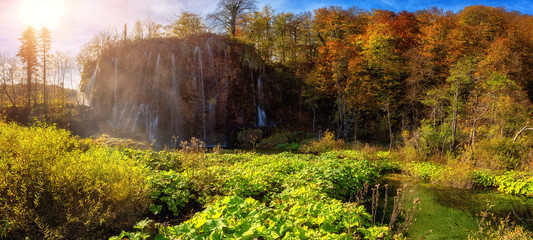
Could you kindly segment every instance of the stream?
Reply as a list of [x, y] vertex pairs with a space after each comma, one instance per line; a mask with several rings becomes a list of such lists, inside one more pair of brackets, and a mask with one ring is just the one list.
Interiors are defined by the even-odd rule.
[[524, 227], [529, 230], [533, 230], [533, 199], [531, 198], [510, 195], [499, 192], [494, 189], [482, 189], [466, 190], [447, 188], [439, 188], [423, 182], [415, 180], [408, 176], [400, 174], [390, 174], [383, 179], [383, 184], [389, 184], [389, 207], [393, 203], [392, 197], [396, 194], [396, 189], [406, 185], [408, 190], [414, 190], [412, 197], [420, 200], [420, 209], [415, 216], [416, 220], [407, 231], [406, 235], [411, 239], [467, 239], [472, 232], [479, 231], [478, 222], [480, 218], [476, 216], [487, 209], [487, 200], [493, 207], [488, 211], [501, 219], [508, 216], [513, 222]]

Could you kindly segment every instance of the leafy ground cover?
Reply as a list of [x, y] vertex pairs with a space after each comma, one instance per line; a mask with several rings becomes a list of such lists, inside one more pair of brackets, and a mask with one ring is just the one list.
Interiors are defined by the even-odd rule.
[[24, 127], [13, 124], [0, 123], [0, 170], [4, 173], [0, 178], [0, 238], [15, 239], [42, 239], [100, 238], [116, 234], [125, 229], [117, 238], [142, 239], [150, 238], [169, 239], [217, 239], [224, 238], [247, 239], [258, 237], [266, 239], [350, 239], [354, 237], [378, 238], [398, 238], [397, 224], [377, 224], [362, 196], [363, 192], [386, 172], [398, 170], [399, 166], [387, 152], [376, 152], [371, 156], [356, 150], [342, 150], [328, 151], [318, 154], [303, 154], [285, 153], [266, 155], [245, 152], [220, 154], [216, 151], [208, 153], [200, 144], [193, 144], [178, 151], [170, 150], [157, 152], [127, 148], [111, 148], [92, 141], [71, 136], [69, 132], [52, 126], [39, 125]]
[[[357, 237], [373, 239], [380, 238], [398, 238], [402, 235], [392, 231], [397, 225], [378, 224], [373, 222], [370, 210], [355, 201], [356, 195], [368, 187], [367, 183], [375, 182], [381, 177], [381, 173], [400, 168], [387, 153], [378, 153], [371, 162], [361, 152], [352, 150], [330, 151], [318, 155], [285, 153], [270, 155], [263, 155], [252, 153], [217, 154], [199, 151], [174, 153], [160, 152], [156, 158], [151, 152], [130, 150], [129, 154], [147, 163], [154, 170], [149, 179], [153, 205], [150, 208], [154, 214], [153, 220], [169, 218], [187, 219], [181, 223], [165, 222], [158, 224], [147, 224], [145, 228], [141, 227], [135, 232], [124, 232], [115, 238], [143, 239], [153, 237], [163, 239], [252, 239], [256, 237], [267, 239], [351, 239]], [[201, 206], [192, 210], [191, 206]]]
[[450, 187], [469, 188], [476, 187], [490, 187], [495, 188], [499, 191], [510, 194], [533, 197], [533, 173], [526, 171], [517, 171], [513, 170], [507, 171], [500, 171], [485, 169], [474, 168], [466, 166], [459, 166], [456, 164], [441, 165], [429, 162], [410, 162], [403, 168], [405, 172], [412, 176], [420, 179], [429, 182]]

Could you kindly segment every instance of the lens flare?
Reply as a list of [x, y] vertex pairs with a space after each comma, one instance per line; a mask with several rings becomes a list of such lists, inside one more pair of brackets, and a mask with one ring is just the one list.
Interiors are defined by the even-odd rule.
[[19, 17], [26, 25], [36, 27], [34, 28], [40, 29], [44, 27], [48, 28], [50, 30], [57, 28], [61, 19], [67, 11], [67, 9], [62, 0], [24, 0], [20, 9]]

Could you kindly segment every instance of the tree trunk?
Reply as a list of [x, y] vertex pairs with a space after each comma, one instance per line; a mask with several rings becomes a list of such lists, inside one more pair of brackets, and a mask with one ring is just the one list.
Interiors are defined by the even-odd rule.
[[390, 101], [388, 98], [386, 106], [387, 114], [387, 118], [389, 134], [389, 150], [392, 149], [393, 141], [393, 137], [391, 124], [390, 115]]
[[456, 143], [456, 139], [457, 123], [458, 102], [458, 100], [459, 91], [458, 87], [457, 87], [454, 94], [454, 102], [453, 111], [452, 128], [451, 143], [450, 150], [453, 151], [454, 151]]
[[313, 120], [312, 120], [313, 134], [315, 131], [315, 127], [316, 113], [316, 109], [313, 108]]
[[472, 128], [471, 141], [472, 148], [474, 148], [475, 142], [476, 131], [477, 121], [478, 119], [476, 115], [476, 108], [478, 104], [478, 97], [476, 94], [474, 108], [473, 107], [474, 114], [473, 124]]
[[15, 103], [10, 95], [8, 89], [7, 91], [7, 87], [5, 83], [3, 87], [3, 88], [6, 95], [8, 99], [11, 103], [13, 106], [14, 107], [16, 106]]
[[478, 96], [476, 96], [475, 104], [474, 109], [474, 116], [472, 133], [471, 140], [471, 144], [474, 149], [474, 147], [476, 138], [477, 128], [477, 121], [481, 119], [488, 111], [490, 109], [491, 103], [488, 104], [483, 113], [482, 113], [478, 116], [477, 117], [476, 110], [476, 109], [478, 105]]
[[15, 90], [14, 77], [15, 76], [11, 75], [11, 87], [13, 99], [14, 100], [13, 103], [13, 107], [16, 107], [17, 99], [17, 98]]
[[232, 37], [235, 37], [236, 31], [236, 18], [237, 18], [236, 14], [232, 14], [230, 21], [230, 33]]
[[33, 66], [29, 65], [27, 67], [27, 106], [28, 112], [31, 108], [31, 93], [32, 71], [32, 67]]
[[43, 103], [44, 115], [46, 119], [47, 113], [47, 101], [46, 86], [47, 88], [46, 79], [46, 56], [47, 50], [45, 49], [47, 48], [43, 49]]

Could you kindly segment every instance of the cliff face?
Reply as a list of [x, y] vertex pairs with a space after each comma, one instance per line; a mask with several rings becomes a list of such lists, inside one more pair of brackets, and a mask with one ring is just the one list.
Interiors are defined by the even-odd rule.
[[182, 40], [174, 39], [159, 39], [147, 41], [140, 41], [108, 49], [100, 56], [86, 90], [91, 105], [101, 120], [115, 129], [136, 134], [146, 134], [148, 140], [161, 144], [169, 143], [174, 135], [181, 140], [188, 140], [193, 137], [200, 139], [209, 144], [226, 144], [231, 132], [241, 127], [261, 127], [267, 124], [264, 107], [269, 102], [262, 97], [265, 90], [263, 64], [252, 46], [234, 42], [224, 37], [213, 35], [207, 35]]

